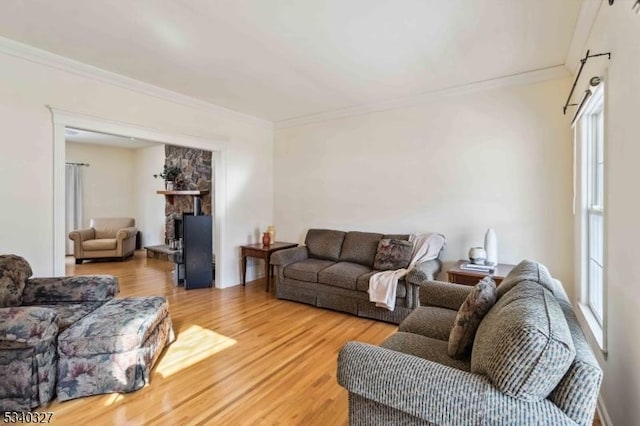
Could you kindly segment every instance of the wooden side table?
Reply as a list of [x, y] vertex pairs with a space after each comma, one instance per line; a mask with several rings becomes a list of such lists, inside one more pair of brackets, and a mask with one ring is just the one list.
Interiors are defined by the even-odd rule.
[[[451, 269], [447, 270], [448, 281], [454, 283], [466, 285], [477, 285], [478, 281], [491, 274], [486, 272], [461, 269], [461, 265], [470, 262], [467, 260], [459, 260]], [[493, 279], [498, 286], [515, 266], [510, 264], [498, 264], [493, 274]]]
[[256, 244], [245, 245], [241, 245], [242, 268], [243, 274], [243, 287], [246, 283], [246, 271], [247, 257], [251, 257], [263, 259], [265, 263], [266, 287], [266, 291], [269, 291], [272, 272], [273, 272], [273, 268], [270, 264], [270, 257], [272, 253], [280, 250], [297, 247], [297, 243], [276, 242], [267, 246], [260, 243]]

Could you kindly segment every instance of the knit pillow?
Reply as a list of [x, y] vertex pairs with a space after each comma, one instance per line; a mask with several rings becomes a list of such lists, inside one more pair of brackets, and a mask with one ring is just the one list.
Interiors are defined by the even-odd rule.
[[27, 280], [32, 274], [31, 267], [25, 259], [19, 256], [13, 255], [0, 255], [0, 307], [19, 306], [22, 302], [22, 294]]
[[497, 298], [496, 284], [491, 277], [485, 277], [477, 283], [461, 306], [456, 316], [454, 324], [449, 336], [448, 347], [448, 354], [453, 358], [459, 359], [469, 354], [473, 345], [474, 338], [478, 327], [482, 319], [495, 303]]
[[378, 244], [374, 264], [373, 266], [375, 270], [395, 270], [408, 267], [411, 260], [413, 249], [413, 243], [408, 241], [396, 239], [382, 239]]

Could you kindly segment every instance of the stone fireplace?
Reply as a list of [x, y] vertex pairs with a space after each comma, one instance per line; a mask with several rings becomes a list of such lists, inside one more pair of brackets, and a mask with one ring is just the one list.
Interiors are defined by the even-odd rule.
[[[212, 215], [212, 199], [213, 193], [212, 174], [212, 151], [169, 145], [165, 145], [165, 165], [176, 165], [181, 168], [181, 173], [176, 183], [176, 190], [197, 190], [210, 191], [205, 195], [201, 196], [201, 215]], [[194, 196], [174, 196], [166, 197], [165, 208], [165, 242], [180, 236], [176, 236], [174, 227], [182, 218], [183, 213], [194, 213]]]

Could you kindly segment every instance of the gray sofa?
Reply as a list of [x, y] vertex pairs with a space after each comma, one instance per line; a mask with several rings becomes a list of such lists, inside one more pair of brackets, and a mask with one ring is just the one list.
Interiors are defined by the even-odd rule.
[[426, 425], [535, 424], [571, 424], [590, 425], [594, 415], [602, 372], [582, 332], [570, 303], [560, 283], [550, 277], [546, 268], [534, 262], [524, 261], [498, 286], [498, 300], [480, 322], [470, 355], [460, 360], [448, 357], [447, 342], [458, 309], [473, 287], [434, 281], [423, 282], [420, 289], [421, 305], [399, 326], [399, 330], [378, 346], [349, 341], [340, 351], [338, 361], [338, 382], [349, 391], [349, 416], [351, 425], [422, 424]]
[[327, 308], [360, 316], [398, 324], [418, 306], [418, 291], [419, 283], [425, 280], [434, 279], [441, 269], [441, 262], [437, 259], [424, 262], [417, 265], [398, 284], [396, 302], [394, 312], [377, 306], [368, 300], [369, 277], [377, 272], [373, 267], [378, 244], [382, 238], [408, 240], [409, 235], [385, 235], [377, 233], [359, 232], [349, 232], [321, 229], [310, 229], [306, 236], [305, 245], [275, 252], [271, 257], [271, 263], [276, 268], [276, 280], [275, 291], [276, 297], [305, 303], [319, 307]]

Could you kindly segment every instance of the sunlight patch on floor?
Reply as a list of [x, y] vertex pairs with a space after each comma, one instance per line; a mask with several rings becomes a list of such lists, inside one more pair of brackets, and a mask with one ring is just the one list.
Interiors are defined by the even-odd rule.
[[191, 325], [187, 329], [179, 331], [176, 341], [169, 346], [166, 353], [156, 368], [155, 371], [165, 377], [172, 375], [234, 345], [238, 341], [210, 330], [196, 325]]
[[107, 407], [115, 403], [120, 401], [124, 398], [122, 394], [118, 393], [112, 393], [114, 394], [110, 394], [105, 402], [104, 401], [104, 406]]

